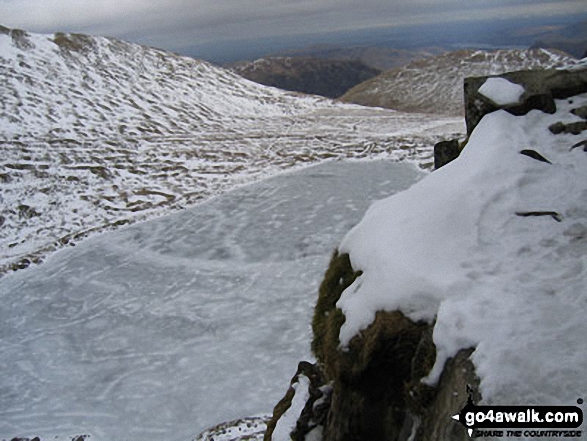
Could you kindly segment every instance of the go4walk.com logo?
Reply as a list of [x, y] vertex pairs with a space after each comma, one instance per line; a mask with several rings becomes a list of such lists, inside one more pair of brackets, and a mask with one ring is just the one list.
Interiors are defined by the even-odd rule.
[[[538, 438], [581, 437], [581, 430], [577, 430], [583, 422], [583, 412], [578, 406], [478, 406], [473, 404], [470, 396], [467, 405], [457, 414], [451, 417], [465, 426], [470, 437], [513, 437]], [[576, 404], [583, 404], [583, 400], [579, 399]]]

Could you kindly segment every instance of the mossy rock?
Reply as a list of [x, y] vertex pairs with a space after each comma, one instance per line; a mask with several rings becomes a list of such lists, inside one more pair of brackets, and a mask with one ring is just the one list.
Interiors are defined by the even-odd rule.
[[344, 290], [354, 282], [354, 280], [363, 273], [354, 271], [351, 265], [350, 259], [348, 254], [340, 254], [337, 249], [333, 255], [323, 280], [319, 289], [319, 295], [315, 309], [312, 324], [313, 333], [312, 350], [320, 363], [324, 365], [328, 365], [329, 348], [336, 347], [340, 344], [339, 337], [340, 328], [344, 322], [345, 318], [341, 310], [336, 308], [336, 304]]
[[410, 439], [417, 441], [443, 439], [466, 440], [467, 434], [463, 427], [449, 418], [463, 409], [471, 392], [475, 402], [479, 400], [479, 381], [470, 358], [473, 348], [462, 350], [445, 364], [439, 383], [435, 388], [421, 382], [430, 372], [436, 360], [436, 348], [432, 339], [434, 323], [414, 322], [399, 311], [378, 311], [372, 324], [350, 340], [347, 347], [341, 348], [339, 337], [340, 328], [346, 319], [336, 305], [343, 291], [361, 276], [361, 272], [353, 270], [349, 255], [335, 251], [321, 286], [312, 325], [314, 333], [312, 348], [318, 361], [317, 365], [301, 362], [284, 398], [275, 406], [273, 416], [268, 423], [264, 440], [270, 441], [279, 420], [290, 407], [296, 392], [293, 386], [302, 374], [310, 379], [309, 397], [295, 426], [289, 436], [293, 441], [305, 440], [307, 434], [318, 427], [322, 427], [322, 440], [328, 441], [369, 440], [404, 441]]
[[320, 288], [313, 321], [314, 338], [312, 348], [328, 381], [332, 381], [333, 393], [325, 433], [325, 440], [372, 439], [400, 440], [405, 420], [411, 409], [422, 409], [435, 399], [432, 388], [417, 387], [421, 378], [428, 374], [435, 360], [436, 352], [431, 336], [432, 325], [424, 322], [415, 323], [399, 311], [378, 311], [372, 324], [350, 340], [347, 348], [340, 348], [339, 331], [346, 318], [341, 310], [335, 307], [343, 291], [362, 275], [353, 269], [348, 255], [335, 252]]

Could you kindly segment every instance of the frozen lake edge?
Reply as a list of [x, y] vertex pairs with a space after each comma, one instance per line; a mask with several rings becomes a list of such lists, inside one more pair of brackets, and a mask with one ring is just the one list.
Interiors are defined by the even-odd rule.
[[206, 427], [235, 418], [269, 412], [283, 393], [300, 359], [309, 359], [310, 321], [317, 289], [331, 253], [344, 235], [359, 220], [371, 202], [405, 188], [425, 175], [412, 164], [378, 160], [357, 162], [333, 161], [276, 176], [235, 190], [187, 210], [88, 239], [76, 247], [57, 252], [43, 264], [0, 279], [0, 348], [3, 377], [0, 381], [0, 437], [37, 436], [43, 438], [88, 432], [96, 441], [138, 436], [145, 440], [190, 439]]

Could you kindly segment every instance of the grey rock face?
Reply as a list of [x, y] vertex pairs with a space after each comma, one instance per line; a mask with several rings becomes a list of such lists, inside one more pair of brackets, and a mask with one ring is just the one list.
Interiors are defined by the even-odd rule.
[[460, 153], [460, 148], [458, 140], [454, 139], [455, 140], [443, 141], [437, 143], [434, 147], [434, 168], [437, 169], [450, 162], [458, 157]]

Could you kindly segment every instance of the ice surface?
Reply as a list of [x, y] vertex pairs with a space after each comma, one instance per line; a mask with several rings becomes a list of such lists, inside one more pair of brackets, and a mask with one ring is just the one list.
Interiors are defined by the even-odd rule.
[[[431, 384], [438, 379], [446, 360], [462, 348], [476, 347], [472, 358], [481, 381], [482, 402], [492, 404], [574, 405], [577, 399], [587, 396], [587, 303], [586, 298], [587, 270], [587, 157], [583, 149], [571, 147], [578, 141], [575, 135], [553, 135], [547, 128], [555, 122], [577, 120], [569, 110], [587, 104], [587, 93], [568, 100], [556, 101], [558, 112], [552, 116], [536, 110], [518, 118], [502, 110], [485, 116], [472, 134], [466, 148], [458, 159], [431, 174], [406, 191], [374, 204], [361, 222], [343, 240], [340, 250], [349, 252], [354, 269], [364, 272], [342, 295], [337, 305], [343, 310], [346, 320], [340, 331], [341, 344], [346, 345], [352, 337], [371, 323], [377, 310], [401, 310], [414, 320], [435, 320], [434, 339], [437, 350], [436, 364], [428, 380]], [[531, 147], [550, 160], [550, 165], [519, 153]]]
[[309, 359], [310, 322], [319, 284], [333, 250], [344, 234], [358, 221], [371, 201], [405, 188], [424, 175], [415, 166], [384, 161], [350, 163], [333, 161], [247, 186], [175, 214], [88, 239], [77, 246], [58, 251], [42, 265], [5, 276], [0, 285], [0, 439], [21, 436], [62, 437], [77, 434], [91, 434], [93, 440], [187, 440], [214, 424], [240, 417], [269, 412], [282, 396], [299, 360]]
[[478, 92], [491, 100], [498, 105], [509, 105], [518, 104], [522, 95], [525, 91], [524, 86], [511, 82], [504, 78], [497, 77], [495, 78], [488, 78], [483, 85], [479, 88]]

